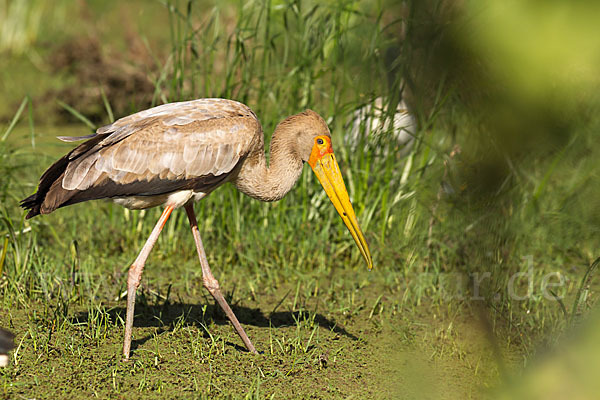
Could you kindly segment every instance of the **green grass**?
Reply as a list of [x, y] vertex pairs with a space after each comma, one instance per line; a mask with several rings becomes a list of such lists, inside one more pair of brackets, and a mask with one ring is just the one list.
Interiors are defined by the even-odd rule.
[[[92, 122], [54, 126], [36, 124], [36, 97], [10, 99], [13, 114], [0, 132], [0, 325], [15, 332], [17, 348], [11, 353], [11, 366], [0, 371], [0, 397], [73, 398], [94, 396], [104, 398], [477, 398], [493, 396], [493, 389], [511, 381], [543, 351], [557, 349], [573, 327], [582, 323], [596, 300], [595, 264], [598, 254], [599, 210], [597, 131], [600, 126], [592, 99], [564, 126], [564, 140], [555, 140], [541, 127], [533, 149], [527, 141], [517, 150], [503, 143], [503, 125], [490, 125], [490, 103], [474, 106], [451, 75], [432, 78], [433, 92], [415, 92], [420, 129], [412, 153], [406, 158], [349, 152], [343, 145], [343, 136], [354, 109], [382, 94], [393, 100], [401, 89], [384, 54], [398, 48], [399, 8], [392, 4], [368, 5], [356, 2], [254, 1], [215, 6], [205, 2], [155, 2], [135, 19], [142, 37], [156, 37], [155, 16], [170, 22], [161, 31], [170, 37], [169, 50], [150, 48], [156, 56], [154, 103], [212, 96], [242, 100], [258, 114], [268, 138], [280, 119], [309, 107], [326, 117], [349, 192], [374, 257], [375, 268], [368, 272], [355, 245], [311, 172], [305, 172], [294, 190], [278, 203], [259, 203], [225, 185], [195, 206], [209, 262], [229, 302], [261, 355], [250, 355], [202, 285], [202, 277], [186, 218], [180, 210], [172, 215], [148, 261], [137, 298], [132, 361], [120, 361], [124, 321], [127, 271], [162, 210], [128, 211], [106, 202], [83, 203], [26, 222], [17, 202], [34, 191], [41, 172], [73, 145], [57, 142], [55, 135], [86, 135]], [[413, 63], [428, 58], [419, 47], [419, 9], [415, 3], [408, 22], [407, 44], [395, 61], [401, 71], [412, 71]], [[97, 104], [106, 110], [106, 123], [132, 111], [113, 107], [115, 100], [103, 94]], [[547, 273], [558, 273], [567, 283], [552, 289], [560, 301], [548, 296], [542, 284]], [[90, 12], [108, 22], [119, 11], [93, 2]], [[121, 43], [118, 22], [113, 22], [114, 37], [104, 32], [104, 43]], [[527, 297], [529, 283], [523, 274], [531, 264], [533, 289]], [[531, 119], [511, 126], [518, 132], [530, 128]], [[48, 71], [38, 78], [47, 84], [57, 78]], [[531, 113], [555, 109], [532, 104]]]

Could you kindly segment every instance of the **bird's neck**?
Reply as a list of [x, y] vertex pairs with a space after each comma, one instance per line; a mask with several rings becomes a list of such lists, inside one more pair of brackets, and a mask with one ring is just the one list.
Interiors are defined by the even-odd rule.
[[292, 143], [294, 135], [292, 131], [278, 127], [273, 134], [270, 146], [269, 166], [267, 163], [264, 150], [261, 145], [255, 152], [251, 153], [245, 161], [235, 182], [237, 188], [250, 197], [263, 201], [277, 201], [284, 197], [293, 187], [302, 173], [303, 163], [301, 158], [294, 150]]

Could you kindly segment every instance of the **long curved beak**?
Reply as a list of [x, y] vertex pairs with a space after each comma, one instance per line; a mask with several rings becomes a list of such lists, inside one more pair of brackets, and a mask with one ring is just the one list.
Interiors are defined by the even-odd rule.
[[359, 225], [337, 162], [328, 137], [327, 139], [328, 145], [324, 151], [319, 152], [316, 145], [310, 160], [309, 163], [322, 186], [351, 234], [367, 264], [368, 268], [372, 269], [373, 263], [370, 251]]

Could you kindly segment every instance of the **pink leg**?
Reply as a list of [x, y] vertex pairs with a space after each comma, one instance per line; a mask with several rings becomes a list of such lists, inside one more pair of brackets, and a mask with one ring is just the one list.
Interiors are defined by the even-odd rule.
[[126, 362], [129, 358], [132, 335], [136, 291], [140, 283], [145, 263], [151, 250], [156, 242], [161, 231], [174, 208], [171, 206], [167, 206], [158, 221], [145, 244], [134, 262], [129, 269], [128, 278], [127, 301], [127, 307], [125, 331], [125, 335], [123, 347], [123, 357]]
[[249, 351], [256, 354], [257, 352], [245, 332], [235, 315], [227, 303], [220, 290], [219, 282], [214, 277], [209, 267], [199, 232], [195, 215], [192, 203], [185, 204], [185, 206], [195, 242], [201, 265], [203, 277], [203, 286], [207, 289], [217, 302], [225, 313], [245, 345]]

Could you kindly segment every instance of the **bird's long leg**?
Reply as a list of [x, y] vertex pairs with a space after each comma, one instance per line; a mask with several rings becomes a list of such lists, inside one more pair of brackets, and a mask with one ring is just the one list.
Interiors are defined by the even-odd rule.
[[217, 302], [225, 313], [245, 345], [249, 351], [256, 354], [257, 352], [235, 315], [227, 303], [220, 290], [220, 286], [210, 270], [199, 232], [197, 222], [192, 203], [187, 203], [185, 207], [192, 231], [201, 265], [203, 277], [203, 286], [207, 289]]
[[123, 355], [125, 361], [129, 359], [132, 336], [136, 291], [140, 283], [141, 278], [145, 263], [151, 250], [156, 242], [161, 231], [174, 208], [173, 206], [167, 206], [158, 221], [136, 259], [129, 269], [128, 278], [127, 301], [127, 307], [125, 333], [123, 348]]

